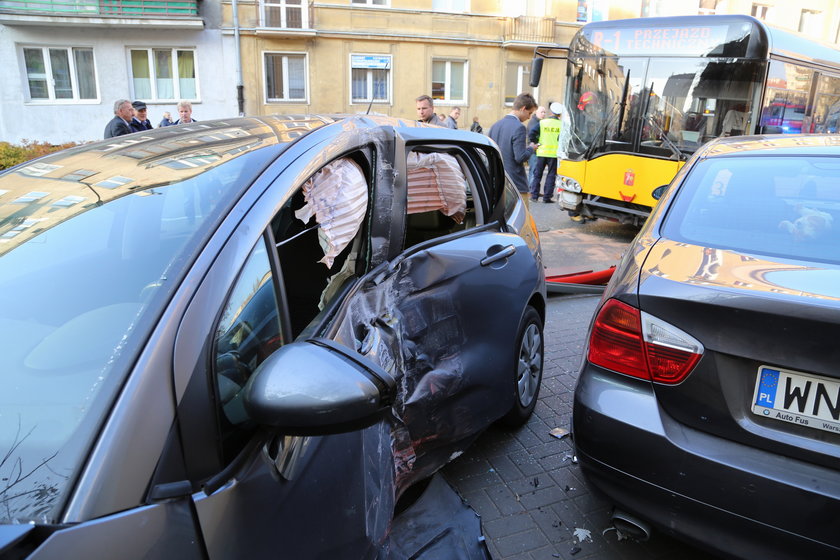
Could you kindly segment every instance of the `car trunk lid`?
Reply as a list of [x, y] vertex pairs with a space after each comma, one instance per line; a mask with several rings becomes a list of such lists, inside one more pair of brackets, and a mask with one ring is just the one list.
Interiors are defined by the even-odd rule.
[[831, 467], [840, 457], [840, 346], [836, 342], [840, 318], [840, 267], [769, 259], [726, 250], [661, 240], [651, 250], [639, 280], [639, 308], [679, 328], [699, 340], [706, 349], [699, 363], [683, 383], [675, 385], [654, 384], [657, 397], [664, 411], [683, 424], [721, 437]]

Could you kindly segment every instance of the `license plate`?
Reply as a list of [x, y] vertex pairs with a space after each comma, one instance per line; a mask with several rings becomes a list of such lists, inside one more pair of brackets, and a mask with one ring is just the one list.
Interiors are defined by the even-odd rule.
[[840, 381], [823, 377], [766, 366], [761, 366], [758, 371], [752, 403], [752, 412], [761, 416], [826, 431], [840, 433]]

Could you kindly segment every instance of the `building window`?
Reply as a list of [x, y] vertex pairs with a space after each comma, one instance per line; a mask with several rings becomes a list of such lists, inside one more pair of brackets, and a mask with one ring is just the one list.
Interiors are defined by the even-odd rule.
[[195, 55], [195, 50], [190, 50], [167, 48], [151, 48], [149, 49], [130, 49], [130, 64], [132, 76], [133, 98], [147, 100], [198, 100]]
[[96, 78], [92, 48], [38, 47], [23, 47], [23, 55], [28, 84], [29, 100], [76, 100], [97, 98]]
[[435, 100], [440, 100], [446, 102], [465, 102], [467, 98], [466, 83], [467, 85], [467, 61], [445, 60], [433, 60], [432, 67], [432, 78], [431, 97]]
[[388, 0], [351, 0], [351, 3], [357, 5], [380, 6], [388, 6]]
[[390, 103], [391, 55], [371, 55], [351, 54], [351, 103], [367, 103], [371, 101], [378, 103]]
[[510, 62], [506, 63], [505, 88], [505, 104], [512, 105], [516, 96], [522, 93], [530, 93], [536, 97], [535, 89], [529, 85], [530, 77], [530, 63]]
[[751, 10], [751, 15], [759, 19], [765, 20], [768, 16], [769, 6], [760, 4], [753, 3]]
[[309, 29], [308, 12], [302, 0], [265, 0], [262, 4], [262, 27], [278, 28]]
[[265, 74], [266, 98], [267, 102], [285, 102], [289, 101], [300, 102], [306, 102], [307, 97], [306, 76], [307, 61], [305, 54], [289, 53], [265, 53]]
[[798, 31], [804, 33], [812, 35], [821, 36], [820, 23], [820, 18], [821, 12], [816, 10], [802, 9], [801, 14]]
[[461, 13], [469, 12], [469, 4], [468, 0], [433, 0], [432, 5], [433, 11], [438, 12]]
[[698, 13], [701, 15], [712, 15], [716, 14], [718, 2], [717, 0], [700, 0]]

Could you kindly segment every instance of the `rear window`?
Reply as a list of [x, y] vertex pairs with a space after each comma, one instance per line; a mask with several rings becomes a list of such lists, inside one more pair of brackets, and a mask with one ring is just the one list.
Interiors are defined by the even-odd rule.
[[785, 258], [840, 263], [840, 158], [822, 156], [751, 156], [714, 158], [699, 162], [687, 175], [662, 226], [662, 232], [667, 238], [694, 244]]

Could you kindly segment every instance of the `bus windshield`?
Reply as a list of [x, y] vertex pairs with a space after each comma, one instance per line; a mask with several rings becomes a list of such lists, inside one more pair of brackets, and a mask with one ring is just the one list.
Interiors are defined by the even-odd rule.
[[715, 137], [745, 134], [754, 120], [754, 115], [766, 69], [766, 61], [725, 58], [602, 56], [570, 58], [566, 105], [574, 127], [566, 151], [570, 159], [587, 159], [602, 153], [619, 151], [676, 159], [685, 159], [705, 142]]

